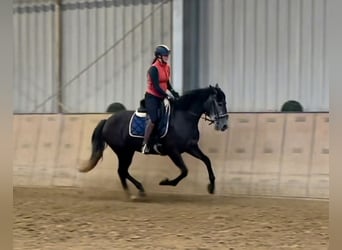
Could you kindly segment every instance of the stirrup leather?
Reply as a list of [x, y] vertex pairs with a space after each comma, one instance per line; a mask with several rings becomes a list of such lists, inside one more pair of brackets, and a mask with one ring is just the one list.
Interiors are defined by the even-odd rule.
[[144, 144], [142, 147], [141, 152], [144, 154], [149, 153], [150, 149], [149, 151], [149, 148], [147, 144]]

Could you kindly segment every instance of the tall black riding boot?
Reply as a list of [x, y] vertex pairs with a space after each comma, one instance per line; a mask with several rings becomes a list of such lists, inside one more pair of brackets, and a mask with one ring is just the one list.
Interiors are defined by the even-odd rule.
[[149, 140], [155, 125], [154, 123], [153, 123], [149, 120], [146, 126], [145, 131], [143, 143], [142, 148], [142, 153], [144, 154], [149, 153], [150, 149], [149, 148]]

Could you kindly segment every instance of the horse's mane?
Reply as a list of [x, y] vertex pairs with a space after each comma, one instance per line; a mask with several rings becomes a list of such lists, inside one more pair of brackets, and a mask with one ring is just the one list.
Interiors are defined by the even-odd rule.
[[184, 93], [175, 103], [175, 108], [181, 110], [189, 108], [194, 102], [201, 102], [206, 100], [211, 92], [211, 88], [209, 87], [205, 87], [207, 88], [202, 88], [198, 89], [190, 90]]

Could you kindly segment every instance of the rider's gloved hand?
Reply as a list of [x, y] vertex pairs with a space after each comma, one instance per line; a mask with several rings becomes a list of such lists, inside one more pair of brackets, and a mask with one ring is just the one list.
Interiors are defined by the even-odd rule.
[[168, 90], [166, 91], [167, 97], [167, 99], [172, 101], [176, 99], [175, 98], [173, 94]]
[[168, 98], [170, 100], [175, 100], [175, 97], [172, 95], [168, 95], [167, 99]]

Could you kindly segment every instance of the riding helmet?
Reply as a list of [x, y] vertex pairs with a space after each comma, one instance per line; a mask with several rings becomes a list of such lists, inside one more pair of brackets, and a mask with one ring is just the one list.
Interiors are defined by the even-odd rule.
[[165, 45], [158, 45], [155, 50], [154, 54], [156, 57], [163, 56], [168, 56], [170, 54], [171, 50]]

